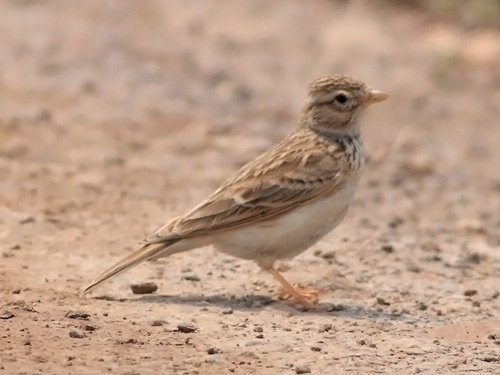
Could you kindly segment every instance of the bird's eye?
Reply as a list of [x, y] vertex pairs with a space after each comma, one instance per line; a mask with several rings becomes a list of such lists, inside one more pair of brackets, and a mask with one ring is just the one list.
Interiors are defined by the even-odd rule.
[[346, 95], [342, 93], [338, 94], [334, 97], [335, 101], [341, 104], [345, 104], [346, 103], [348, 99]]

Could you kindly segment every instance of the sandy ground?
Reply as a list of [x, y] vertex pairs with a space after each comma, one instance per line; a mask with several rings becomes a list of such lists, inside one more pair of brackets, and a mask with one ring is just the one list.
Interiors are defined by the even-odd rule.
[[[409, 10], [390, 7], [368, 8], [363, 2], [303, 1], [96, 1], [0, 1], [0, 374], [299, 374], [452, 374], [461, 373], [500, 374], [500, 64], [500, 32], [496, 29], [468, 29]], [[139, 241], [167, 219], [193, 206], [242, 164], [285, 136], [294, 126], [308, 83], [317, 76], [338, 72], [351, 74], [392, 95], [390, 100], [372, 108], [365, 120], [364, 132], [369, 160], [356, 200], [343, 224], [305, 254], [278, 266], [290, 280], [322, 289], [322, 310], [303, 312], [276, 299], [278, 284], [252, 262], [235, 259], [205, 248], [139, 267], [101, 287], [87, 299], [76, 297], [76, 290], [136, 246]], [[132, 282], [156, 282], [159, 291], [150, 295], [133, 295], [129, 289]]]

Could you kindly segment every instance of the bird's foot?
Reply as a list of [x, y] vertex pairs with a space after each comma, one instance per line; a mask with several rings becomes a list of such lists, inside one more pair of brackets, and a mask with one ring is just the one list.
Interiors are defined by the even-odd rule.
[[302, 288], [296, 284], [294, 284], [292, 289], [283, 288], [278, 294], [278, 298], [286, 300], [288, 304], [293, 305], [299, 304], [307, 309], [311, 309], [318, 303], [319, 299], [319, 291], [314, 289], [307, 290]]

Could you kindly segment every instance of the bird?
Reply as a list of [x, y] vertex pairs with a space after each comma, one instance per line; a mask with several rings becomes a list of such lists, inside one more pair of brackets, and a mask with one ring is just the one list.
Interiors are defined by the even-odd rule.
[[293, 258], [308, 249], [336, 227], [344, 218], [352, 201], [360, 179], [365, 159], [365, 154], [361, 134], [361, 118], [367, 107], [388, 98], [388, 94], [374, 89], [363, 82], [346, 75], [335, 74], [318, 78], [308, 86], [308, 92], [295, 128], [286, 138], [245, 165], [203, 201], [185, 214], [170, 220], [142, 242], [141, 247], [126, 256], [78, 291], [81, 297], [103, 282], [146, 261], [152, 261], [197, 248], [211, 245], [220, 252], [244, 259], [255, 261], [259, 267], [267, 271], [281, 284], [289, 302], [310, 308], [318, 302], [318, 290], [304, 290], [285, 279], [274, 266], [275, 261]]

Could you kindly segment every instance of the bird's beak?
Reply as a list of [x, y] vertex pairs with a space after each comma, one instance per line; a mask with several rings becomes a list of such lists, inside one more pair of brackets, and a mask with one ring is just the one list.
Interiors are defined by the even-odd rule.
[[388, 94], [381, 91], [375, 90], [372, 89], [366, 96], [364, 100], [363, 101], [363, 105], [365, 108], [375, 103], [383, 101], [389, 97], [389, 95]]

